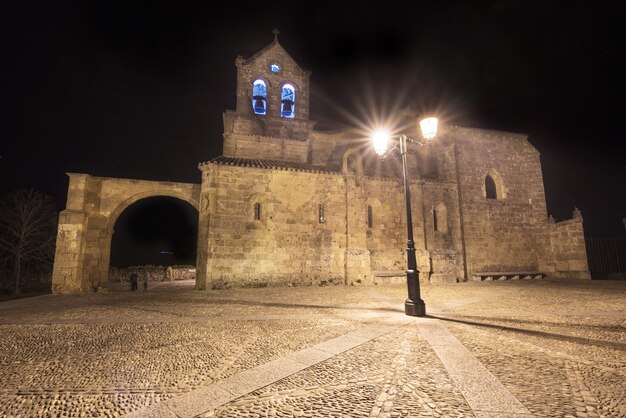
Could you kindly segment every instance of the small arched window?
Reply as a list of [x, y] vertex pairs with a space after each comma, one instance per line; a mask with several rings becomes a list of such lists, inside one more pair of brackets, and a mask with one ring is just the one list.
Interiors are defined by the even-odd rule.
[[485, 186], [486, 198], [489, 199], [497, 199], [497, 188], [496, 183], [493, 177], [489, 174], [485, 177]]
[[284, 84], [282, 88], [281, 97], [281, 117], [288, 118], [295, 118], [295, 89], [293, 85], [289, 84]]
[[253, 91], [252, 104], [254, 113], [261, 115], [266, 115], [267, 111], [266, 107], [267, 97], [267, 89], [265, 81], [258, 79], [253, 82]]
[[254, 206], [254, 212], [253, 219], [258, 221], [259, 220], [261, 219], [261, 204], [259, 203], [255, 203]]
[[437, 213], [437, 209], [434, 209], [433, 212], [433, 221], [434, 231], [438, 231], [438, 222]]

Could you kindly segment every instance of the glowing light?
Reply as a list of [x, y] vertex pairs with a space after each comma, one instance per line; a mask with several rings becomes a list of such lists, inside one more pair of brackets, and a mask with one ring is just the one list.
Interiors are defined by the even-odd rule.
[[280, 70], [280, 68], [278, 64], [271, 64], [270, 66], [270, 70], [274, 73], [278, 73]]
[[424, 119], [420, 121], [420, 125], [422, 132], [423, 137], [426, 139], [432, 139], [436, 136], [437, 132], [438, 119], [434, 117], [430, 117]]
[[253, 109], [256, 114], [262, 115], [266, 115], [266, 106], [267, 88], [265, 82], [260, 79], [256, 79], [253, 84], [253, 97], [252, 103]]
[[293, 85], [289, 84], [284, 84], [282, 88], [281, 101], [281, 117], [288, 118], [295, 118], [295, 89]]
[[373, 133], [372, 138], [375, 152], [379, 155], [383, 155], [387, 149], [387, 144], [389, 140], [390, 134], [386, 131], [382, 130], [378, 130]]

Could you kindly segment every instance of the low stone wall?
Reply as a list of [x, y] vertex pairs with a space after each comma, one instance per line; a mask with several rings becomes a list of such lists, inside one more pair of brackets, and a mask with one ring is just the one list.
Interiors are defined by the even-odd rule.
[[555, 223], [551, 217], [549, 224], [550, 232], [550, 237], [554, 259], [555, 269], [553, 276], [557, 278], [590, 279], [584, 235], [583, 226], [583, 220], [579, 210], [576, 208], [573, 214], [573, 219]]
[[145, 266], [132, 266], [120, 268], [110, 267], [108, 278], [109, 282], [117, 283], [122, 282], [128, 282], [132, 273], [137, 271], [140, 281], [146, 273], [148, 276], [148, 281], [165, 281], [184, 280], [195, 279], [196, 271], [194, 266], [163, 266], [147, 265]]

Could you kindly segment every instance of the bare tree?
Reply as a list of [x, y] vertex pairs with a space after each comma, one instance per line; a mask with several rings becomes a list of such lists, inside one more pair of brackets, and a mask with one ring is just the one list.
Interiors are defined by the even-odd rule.
[[49, 264], [53, 261], [56, 235], [57, 216], [52, 198], [35, 190], [18, 190], [7, 195], [0, 200], [0, 263], [12, 267], [13, 271], [14, 291], [17, 295], [20, 291], [20, 283], [23, 267], [29, 263], [44, 263]]

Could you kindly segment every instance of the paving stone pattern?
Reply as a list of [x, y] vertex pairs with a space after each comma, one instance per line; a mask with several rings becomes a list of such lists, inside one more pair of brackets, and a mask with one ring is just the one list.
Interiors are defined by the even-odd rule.
[[[404, 285], [350, 286], [243, 289], [202, 292], [177, 287], [156, 287], [147, 292], [115, 292], [74, 296], [49, 295], [0, 302], [0, 417], [119, 416], [132, 412], [137, 416], [175, 416], [165, 407], [169, 402], [198, 394], [254, 368], [324, 342], [394, 318], [403, 318]], [[422, 286], [430, 320], [444, 327], [534, 416], [557, 417], [626, 417], [626, 282], [574, 282], [545, 280], [518, 282], [485, 282]], [[201, 413], [201, 417], [251, 417], [282, 416], [339, 417], [498, 416], [471, 408], [466, 396], [424, 336], [417, 319], [375, 335], [338, 354], [327, 356], [246, 394], [226, 395], [221, 405]]]
[[[211, 383], [288, 353], [337, 336], [354, 329], [355, 322], [329, 316], [323, 317], [266, 319], [259, 313], [254, 319], [221, 321], [219, 315], [230, 306], [235, 313], [252, 309], [226, 300], [207, 307], [213, 300], [189, 302], [197, 292], [186, 291], [175, 295], [163, 293], [136, 295], [130, 301], [127, 294], [90, 295], [86, 298], [102, 302], [100, 306], [85, 303], [78, 297], [47, 296], [3, 303], [0, 330], [0, 416], [79, 416], [85, 413], [96, 416], [118, 416]], [[11, 303], [23, 315], [13, 317]], [[280, 307], [271, 312], [275, 318], [283, 311]], [[131, 318], [136, 322], [120, 322]], [[204, 322], [197, 319], [204, 314]], [[211, 315], [217, 312], [216, 321]]]
[[626, 373], [625, 348], [620, 350], [570, 341], [557, 340], [547, 344], [544, 338], [530, 336], [509, 331], [489, 329], [463, 324], [448, 324], [449, 328], [466, 347], [531, 411], [539, 416], [560, 417], [564, 416], [581, 417], [594, 417], [605, 416], [622, 417], [626, 416]]
[[276, 416], [290, 416], [325, 417], [340, 416], [363, 417], [452, 416], [457, 417], [472, 416], [471, 410], [430, 347], [426, 344], [415, 325], [402, 328], [310, 368], [236, 400], [216, 410], [205, 413], [201, 417]]

